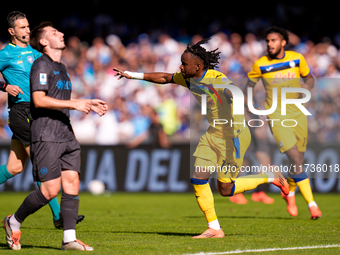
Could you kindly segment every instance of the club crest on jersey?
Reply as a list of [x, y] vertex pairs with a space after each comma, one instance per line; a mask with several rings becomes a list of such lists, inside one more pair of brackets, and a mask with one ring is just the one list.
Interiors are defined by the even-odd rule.
[[45, 73], [40, 73], [40, 85], [46, 85], [47, 83], [47, 74]]

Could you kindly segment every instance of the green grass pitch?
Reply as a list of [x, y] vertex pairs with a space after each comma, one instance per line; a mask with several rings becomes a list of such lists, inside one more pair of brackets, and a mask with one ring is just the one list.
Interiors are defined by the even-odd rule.
[[[192, 239], [191, 237], [204, 231], [207, 227], [205, 219], [197, 204], [193, 193], [169, 194], [143, 193], [115, 193], [98, 196], [94, 196], [88, 193], [80, 193], [80, 213], [86, 216], [84, 221], [77, 226], [77, 238], [95, 248], [94, 254], [192, 254], [201, 252], [212, 253], [251, 249], [257, 249], [327, 245], [332, 244], [340, 244], [340, 211], [340, 194], [315, 194], [315, 198], [323, 214], [322, 218], [312, 221], [306, 204], [299, 192], [296, 198], [299, 211], [299, 215], [293, 219], [286, 211], [285, 203], [279, 194], [270, 194], [275, 200], [275, 204], [269, 205], [252, 202], [249, 193], [245, 195], [249, 203], [245, 205], [236, 205], [231, 203], [228, 198], [224, 198], [215, 192], [215, 205], [218, 217], [226, 236], [222, 239]], [[22, 247], [21, 254], [61, 254], [62, 231], [53, 228], [51, 210], [46, 206], [33, 215], [29, 216], [23, 224], [21, 241]], [[23, 200], [27, 193], [1, 192], [0, 197], [0, 217], [14, 213]], [[318, 249], [267, 252], [264, 254], [340, 254], [340, 248], [318, 248]], [[5, 230], [0, 231], [0, 254], [13, 254], [17, 252], [9, 249], [5, 240]], [[83, 252], [72, 251], [72, 255]]]

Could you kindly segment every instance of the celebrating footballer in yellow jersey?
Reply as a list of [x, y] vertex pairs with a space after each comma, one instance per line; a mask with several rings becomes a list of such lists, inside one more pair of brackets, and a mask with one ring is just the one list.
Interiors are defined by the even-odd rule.
[[[201, 105], [206, 103], [207, 112], [206, 115], [208, 121], [211, 125], [206, 132], [201, 138], [194, 153], [195, 160], [195, 170], [192, 175], [191, 182], [194, 188], [197, 201], [200, 208], [203, 212], [208, 223], [208, 230], [193, 238], [220, 238], [224, 237], [224, 233], [220, 226], [215, 210], [213, 195], [208, 181], [211, 175], [215, 168], [226, 169], [226, 171], [217, 171], [218, 182], [218, 190], [222, 196], [229, 196], [253, 189], [259, 185], [265, 183], [272, 183], [280, 188], [286, 194], [288, 194], [288, 184], [280, 172], [270, 172], [259, 174], [254, 178], [237, 177], [239, 170], [242, 165], [244, 155], [250, 143], [250, 133], [248, 127], [244, 125], [244, 115], [233, 115], [233, 96], [230, 90], [226, 89], [217, 88], [217, 84], [229, 85], [232, 82], [223, 74], [213, 69], [218, 65], [219, 56], [220, 52], [216, 49], [212, 51], [208, 51], [200, 45], [205, 43], [210, 39], [204, 39], [193, 45], [188, 45], [181, 58], [180, 72], [174, 74], [168, 73], [140, 73], [125, 71], [114, 68], [118, 73], [119, 79], [123, 77], [131, 79], [141, 79], [159, 84], [176, 83], [189, 89]], [[233, 125], [213, 125], [215, 119], [224, 119], [229, 121]], [[229, 168], [223, 168], [223, 166], [229, 166]]]
[[[286, 154], [290, 162], [292, 171], [288, 174], [288, 181], [290, 188], [290, 192], [288, 196], [281, 194], [287, 203], [287, 211], [293, 216], [298, 216], [298, 210], [295, 203], [295, 189], [297, 185], [309, 206], [312, 220], [321, 217], [321, 212], [314, 200], [308, 176], [303, 168], [304, 158], [304, 153], [307, 147], [308, 129], [308, 125], [307, 116], [295, 105], [291, 104], [287, 106], [286, 115], [281, 115], [281, 89], [284, 87], [302, 88], [310, 90], [314, 87], [314, 79], [304, 58], [301, 54], [290, 51], [285, 51], [284, 48], [289, 41], [289, 37], [287, 31], [281, 28], [272, 27], [267, 30], [266, 37], [268, 54], [256, 61], [253, 65], [252, 69], [248, 74], [249, 79], [245, 90], [249, 87], [254, 87], [257, 82], [262, 79], [266, 92], [266, 99], [265, 106], [268, 110], [273, 103], [273, 88], [277, 88], [277, 101], [278, 103], [276, 111], [268, 116], [271, 119], [293, 119], [297, 124], [293, 127], [288, 127], [277, 125], [271, 126], [271, 130], [277, 145], [281, 152]], [[287, 98], [295, 99], [301, 97], [300, 93], [287, 93]], [[300, 77], [304, 80], [301, 82]]]

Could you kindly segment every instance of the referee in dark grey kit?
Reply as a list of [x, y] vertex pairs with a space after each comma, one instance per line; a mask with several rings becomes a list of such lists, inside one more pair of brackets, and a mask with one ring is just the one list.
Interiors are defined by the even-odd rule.
[[14, 215], [6, 217], [4, 221], [7, 237], [7, 241], [11, 248], [17, 250], [21, 248], [20, 239], [20, 226], [27, 216], [35, 212], [45, 205], [58, 194], [61, 184], [63, 189], [61, 200], [61, 213], [63, 217], [63, 223], [64, 235], [61, 250], [92, 250], [94, 249], [76, 239], [76, 222], [78, 214], [79, 200], [80, 146], [74, 135], [69, 118], [69, 110], [76, 110], [88, 113], [92, 110], [101, 116], [105, 114], [108, 108], [106, 103], [100, 99], [89, 100], [71, 99], [71, 93], [72, 85], [66, 68], [61, 62], [62, 51], [65, 47], [64, 34], [55, 29], [51, 22], [44, 22], [32, 30], [31, 37], [31, 46], [39, 51], [44, 53], [42, 57], [35, 61], [32, 67], [30, 76], [32, 99], [31, 113], [33, 119], [31, 129], [31, 156], [33, 167], [34, 180], [42, 182], [39, 189], [29, 194]]

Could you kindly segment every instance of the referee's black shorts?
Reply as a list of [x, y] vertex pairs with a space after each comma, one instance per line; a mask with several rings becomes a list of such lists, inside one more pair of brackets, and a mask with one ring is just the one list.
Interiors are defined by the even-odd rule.
[[30, 123], [32, 119], [30, 111], [30, 103], [28, 102], [24, 102], [20, 103], [17, 103], [13, 105], [10, 109], [8, 119], [8, 123], [10, 128], [13, 133], [12, 139], [16, 139], [20, 141], [23, 145], [30, 145]]

